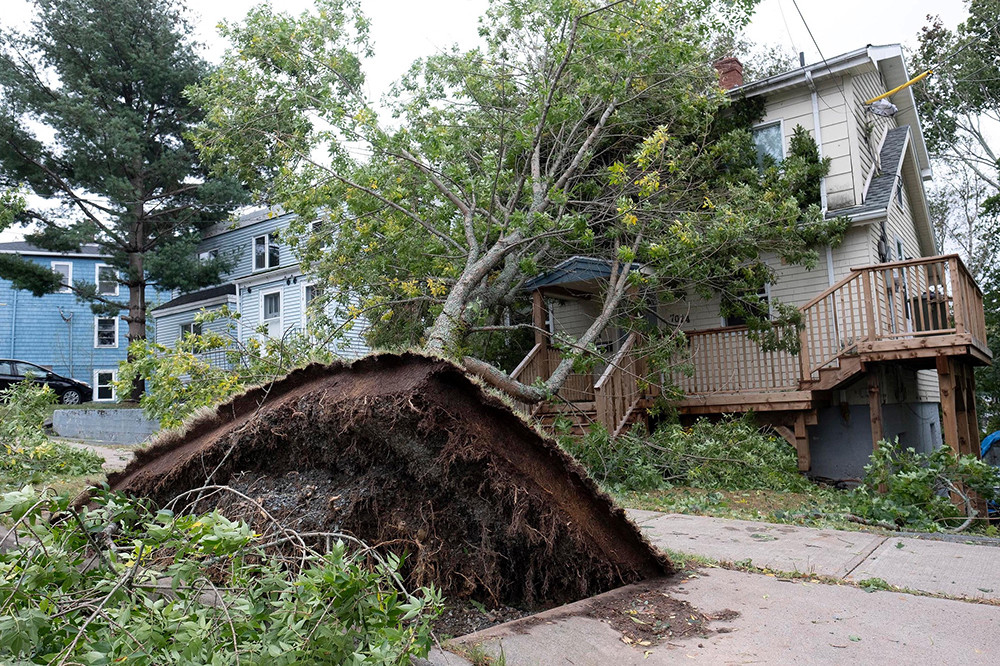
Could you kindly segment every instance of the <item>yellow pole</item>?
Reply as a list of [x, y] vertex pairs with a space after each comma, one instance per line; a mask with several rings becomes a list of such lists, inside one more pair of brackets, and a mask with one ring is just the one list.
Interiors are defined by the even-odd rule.
[[932, 73], [933, 70], [928, 70], [915, 77], [903, 84], [881, 95], [872, 98], [863, 103], [869, 105], [877, 101], [888, 97], [925, 78]]

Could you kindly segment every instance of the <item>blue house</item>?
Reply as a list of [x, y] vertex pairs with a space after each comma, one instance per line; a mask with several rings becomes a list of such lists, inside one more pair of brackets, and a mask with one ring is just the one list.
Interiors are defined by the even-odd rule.
[[[24, 360], [49, 368], [54, 372], [92, 385], [96, 401], [114, 401], [116, 397], [112, 383], [116, 378], [119, 363], [125, 360], [127, 352], [127, 323], [119, 316], [94, 315], [88, 302], [80, 302], [68, 286], [56, 293], [35, 297], [30, 292], [14, 289], [10, 281], [0, 279], [0, 353], [5, 358]], [[50, 252], [21, 241], [0, 243], [0, 253], [16, 254], [47, 267], [63, 276], [65, 285], [86, 281], [97, 284], [99, 293], [110, 297], [127, 296], [118, 282], [116, 272], [96, 245], [85, 245], [78, 251], [62, 253]], [[147, 303], [154, 305], [167, 297], [150, 286], [146, 295]]]
[[[150, 312], [155, 319], [156, 342], [170, 347], [186, 333], [213, 330], [220, 333], [233, 333], [237, 346], [261, 335], [257, 330], [263, 327], [268, 337], [281, 339], [308, 330], [309, 304], [320, 293], [321, 288], [310, 276], [304, 275], [290, 249], [281, 243], [279, 236], [295, 216], [264, 209], [247, 214], [234, 221], [220, 222], [204, 232], [198, 250], [200, 258], [228, 257], [234, 262], [223, 285], [177, 296]], [[338, 355], [350, 358], [362, 355], [369, 351], [363, 339], [364, 321], [355, 321], [340, 338], [327, 344], [328, 348]], [[241, 316], [234, 333], [230, 330], [231, 322], [224, 319], [200, 324], [194, 320], [202, 310], [219, 310], [223, 305]]]

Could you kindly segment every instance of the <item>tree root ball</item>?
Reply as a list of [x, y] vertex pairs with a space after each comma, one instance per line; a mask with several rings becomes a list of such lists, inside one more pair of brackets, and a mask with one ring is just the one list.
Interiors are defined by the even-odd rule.
[[350, 364], [311, 365], [270, 384], [250, 391], [189, 424], [184, 432], [168, 432], [139, 453], [126, 470], [109, 478], [112, 489], [150, 498], [161, 506], [183, 492], [209, 484], [226, 484], [245, 494], [216, 493], [199, 500], [198, 510], [218, 508], [230, 517], [259, 522], [262, 508], [295, 530], [346, 532], [385, 552], [405, 555], [404, 575], [411, 586], [436, 585], [447, 597], [532, 608], [570, 602], [640, 580], [671, 573], [669, 561], [655, 550], [606, 494], [601, 492], [578, 463], [450, 362], [410, 353], [373, 355]]

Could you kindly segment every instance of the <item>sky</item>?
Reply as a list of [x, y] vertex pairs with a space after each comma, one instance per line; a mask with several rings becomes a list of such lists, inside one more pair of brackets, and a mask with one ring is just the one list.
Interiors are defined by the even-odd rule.
[[[766, 45], [778, 45], [791, 53], [805, 52], [808, 63], [821, 61], [820, 53], [827, 58], [871, 44], [901, 43], [915, 45], [916, 37], [928, 14], [940, 15], [946, 26], [953, 28], [967, 15], [962, 0], [919, 0], [874, 2], [870, 0], [797, 0], [800, 17], [793, 0], [762, 0], [746, 33], [749, 40]], [[488, 5], [487, 0], [361, 0], [363, 10], [370, 19], [375, 56], [366, 66], [368, 93], [371, 99], [378, 100], [407, 69], [414, 59], [444, 50], [455, 44], [467, 48], [477, 45], [478, 18]], [[259, 0], [215, 0], [211, 2], [189, 2], [195, 39], [205, 45], [205, 58], [216, 61], [224, 52], [225, 44], [215, 28], [221, 20], [240, 20]], [[32, 11], [28, 0], [4, 0], [0, 28], [26, 25]], [[287, 12], [298, 13], [312, 6], [312, 0], [281, 0], [273, 3]], [[14, 229], [0, 233], [0, 240], [13, 240], [20, 236]], [[815, 45], [804, 25], [803, 18], [811, 29]]]

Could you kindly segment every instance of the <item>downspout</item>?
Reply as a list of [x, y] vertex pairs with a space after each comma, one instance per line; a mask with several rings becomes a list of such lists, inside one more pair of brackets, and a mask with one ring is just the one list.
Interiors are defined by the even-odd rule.
[[17, 313], [18, 295], [18, 289], [12, 289], [12, 293], [13, 297], [12, 302], [11, 328], [10, 335], [10, 358], [16, 358], [15, 347], [15, 337]]
[[[811, 71], [806, 70], [805, 77], [811, 92], [811, 99], [814, 128], [814, 136], [817, 146], [819, 160], [824, 158], [817, 90]], [[832, 248], [827, 244], [826, 249], [826, 259], [828, 275], [828, 286], [832, 286], [835, 282]], [[826, 185], [826, 176], [820, 180], [821, 212], [825, 219], [828, 208]]]
[[67, 325], [68, 335], [68, 353], [69, 371], [68, 376], [72, 378], [75, 377], [74, 373], [75, 371], [73, 353], [73, 345], [72, 322], [74, 314], [71, 312], [68, 316], [64, 314], [62, 309], [60, 306], [59, 311], [60, 316]]

